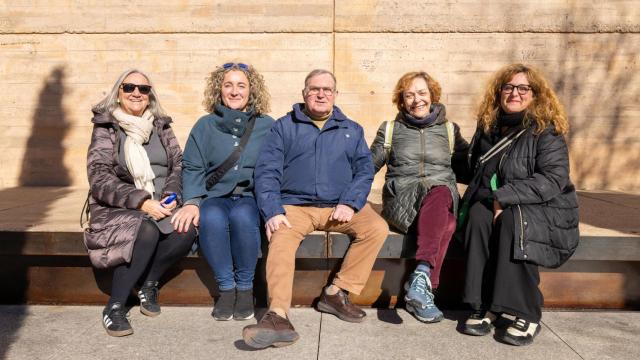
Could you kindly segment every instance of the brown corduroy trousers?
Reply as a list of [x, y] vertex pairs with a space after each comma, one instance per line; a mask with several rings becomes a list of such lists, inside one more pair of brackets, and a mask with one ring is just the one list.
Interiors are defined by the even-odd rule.
[[334, 208], [322, 208], [318, 207], [285, 205], [286, 216], [293, 228], [281, 225], [279, 230], [272, 234], [267, 257], [266, 274], [270, 309], [280, 309], [288, 312], [291, 305], [295, 265], [296, 251], [306, 235], [315, 230], [338, 232], [350, 235], [353, 239], [345, 257], [340, 270], [333, 279], [333, 284], [342, 289], [358, 295], [364, 287], [380, 249], [388, 235], [388, 226], [385, 220], [381, 217], [367, 204], [346, 224], [328, 220]]

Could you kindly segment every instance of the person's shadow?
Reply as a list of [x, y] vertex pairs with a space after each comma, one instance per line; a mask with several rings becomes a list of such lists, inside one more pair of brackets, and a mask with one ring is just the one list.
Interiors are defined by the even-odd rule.
[[[34, 220], [32, 225], [38, 225], [38, 221], [45, 219], [50, 212], [55, 211], [52, 207], [54, 202], [70, 193], [65, 187], [70, 185], [69, 169], [64, 164], [65, 149], [62, 143], [70, 128], [70, 122], [63, 106], [63, 99], [65, 95], [65, 67], [61, 65], [54, 68], [44, 82], [39, 95], [37, 106], [33, 113], [31, 127], [20, 169], [17, 186], [0, 190], [0, 215], [9, 220], [16, 212], [16, 208], [37, 204], [29, 214]], [[29, 300], [29, 267], [39, 265], [37, 257], [21, 256], [28, 235], [26, 228], [0, 232], [2, 251], [0, 257], [0, 283], [5, 284], [0, 292], [0, 304], [26, 304]], [[0, 337], [0, 359], [5, 358], [10, 345], [14, 342], [27, 314], [24, 306], [5, 308], [1, 326], [3, 336]], [[38, 189], [39, 199], [29, 196], [29, 187], [47, 187]]]

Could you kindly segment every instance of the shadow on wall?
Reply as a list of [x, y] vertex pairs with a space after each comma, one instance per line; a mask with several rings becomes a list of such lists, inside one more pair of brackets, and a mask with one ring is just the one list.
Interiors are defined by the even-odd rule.
[[19, 182], [20, 186], [67, 186], [71, 183], [68, 170], [63, 163], [65, 150], [63, 145], [63, 141], [69, 130], [70, 124], [63, 106], [65, 67], [59, 66], [53, 69], [40, 93], [38, 105], [33, 116], [32, 127], [29, 139], [26, 145], [26, 152], [23, 160]]
[[[640, 145], [637, 121], [634, 116], [640, 109], [638, 105], [640, 98], [640, 73], [638, 69], [639, 50], [637, 33], [597, 33], [601, 29], [611, 28], [600, 23], [593, 7], [575, 1], [569, 3], [564, 10], [565, 19], [560, 30], [556, 33], [511, 34], [511, 58], [505, 61], [530, 63], [539, 67], [549, 78], [551, 85], [559, 96], [567, 112], [571, 126], [567, 139], [572, 161], [571, 178], [579, 189], [619, 190], [635, 192], [640, 191]], [[504, 15], [509, 29], [518, 29], [523, 25], [517, 22], [520, 14], [517, 7], [509, 7]], [[622, 2], [617, 2], [613, 16], [622, 16], [630, 11]], [[575, 28], [582, 29], [589, 27], [595, 29], [595, 33], [577, 33]]]
[[[560, 51], [555, 65], [562, 69], [553, 86], [562, 96], [572, 127], [567, 139], [573, 160], [572, 176], [578, 188], [599, 189], [619, 189], [629, 191], [640, 191], [640, 184], [637, 180], [640, 176], [640, 143], [637, 130], [636, 119], [632, 118], [632, 111], [637, 109], [640, 98], [640, 74], [637, 70], [639, 51], [638, 47], [634, 46], [636, 34], [615, 33], [611, 34], [575, 34], [565, 33], [565, 43], [569, 45], [564, 51]], [[579, 2], [573, 2], [566, 23], [567, 30], [578, 19], [593, 16], [589, 12], [590, 7], [579, 6]], [[617, 13], [626, 14], [628, 9], [620, 8]], [[587, 36], [591, 37], [590, 42], [580, 41]]]
[[[30, 257], [22, 256], [28, 228], [39, 223], [49, 213], [51, 205], [58, 199], [67, 195], [69, 190], [57, 188], [38, 192], [37, 197], [23, 187], [28, 186], [66, 186], [70, 184], [69, 171], [63, 163], [64, 149], [62, 142], [69, 129], [69, 122], [63, 107], [65, 69], [63, 65], [52, 70], [40, 92], [37, 106], [32, 117], [32, 125], [29, 139], [26, 146], [19, 181], [19, 187], [0, 190], [0, 217], [11, 226], [12, 231], [0, 231], [0, 236], [3, 241], [0, 251], [0, 283], [4, 284], [0, 296], [0, 304], [24, 304], [28, 302], [29, 274], [31, 267], [39, 265]], [[16, 307], [3, 312], [3, 319], [9, 322], [2, 324], [2, 336], [0, 336], [0, 359], [5, 358], [7, 350], [16, 339], [24, 319], [28, 314], [24, 307]], [[35, 204], [39, 206], [30, 206], [30, 212], [22, 214], [16, 209]], [[24, 229], [15, 229], [17, 224], [24, 224]], [[27, 218], [15, 219], [19, 215]]]

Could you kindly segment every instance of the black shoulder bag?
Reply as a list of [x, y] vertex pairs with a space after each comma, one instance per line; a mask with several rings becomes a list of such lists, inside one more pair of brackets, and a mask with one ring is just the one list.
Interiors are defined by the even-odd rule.
[[248, 142], [255, 124], [256, 116], [254, 113], [249, 120], [246, 128], [240, 140], [239, 146], [235, 148], [233, 152], [229, 156], [222, 164], [215, 169], [213, 174], [207, 179], [206, 184], [206, 189], [209, 191], [215, 184], [219, 182], [222, 177], [232, 168], [239, 159], [244, 148]]

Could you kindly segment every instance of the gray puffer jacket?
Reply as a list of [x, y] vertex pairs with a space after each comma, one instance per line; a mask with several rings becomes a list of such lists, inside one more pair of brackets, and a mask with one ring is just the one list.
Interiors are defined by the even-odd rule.
[[460, 134], [459, 128], [454, 122], [454, 150], [453, 155], [450, 150], [449, 138], [446, 125], [447, 120], [444, 105], [434, 102], [434, 111], [439, 111], [439, 115], [433, 124], [421, 129], [410, 125], [406, 121], [400, 112], [397, 116], [394, 125], [391, 148], [388, 155], [384, 148], [386, 126], [387, 122], [383, 122], [378, 131], [375, 139], [371, 146], [371, 150], [376, 172], [386, 163], [387, 169], [382, 194], [383, 206], [382, 215], [387, 221], [391, 225], [401, 232], [406, 233], [418, 214], [421, 204], [425, 196], [432, 187], [440, 185], [447, 186], [451, 193], [454, 205], [453, 211], [456, 215], [459, 196], [456, 185], [456, 178], [452, 164], [464, 166], [466, 159], [468, 144]]
[[[144, 190], [135, 187], [133, 178], [125, 165], [119, 161], [120, 138], [119, 134], [121, 130], [113, 116], [108, 113], [95, 113], [92, 121], [94, 125], [91, 142], [88, 152], [87, 169], [90, 191], [89, 203], [90, 215], [89, 228], [84, 231], [84, 242], [93, 265], [98, 268], [107, 268], [126, 262], [130, 262], [134, 244], [141, 222], [146, 215], [138, 209], [145, 200], [151, 198], [151, 194]], [[170, 126], [171, 118], [154, 119], [155, 129], [167, 153], [168, 173], [163, 190], [163, 196], [173, 193], [178, 194], [177, 202], [181, 205], [181, 188], [182, 152], [178, 142]]]

